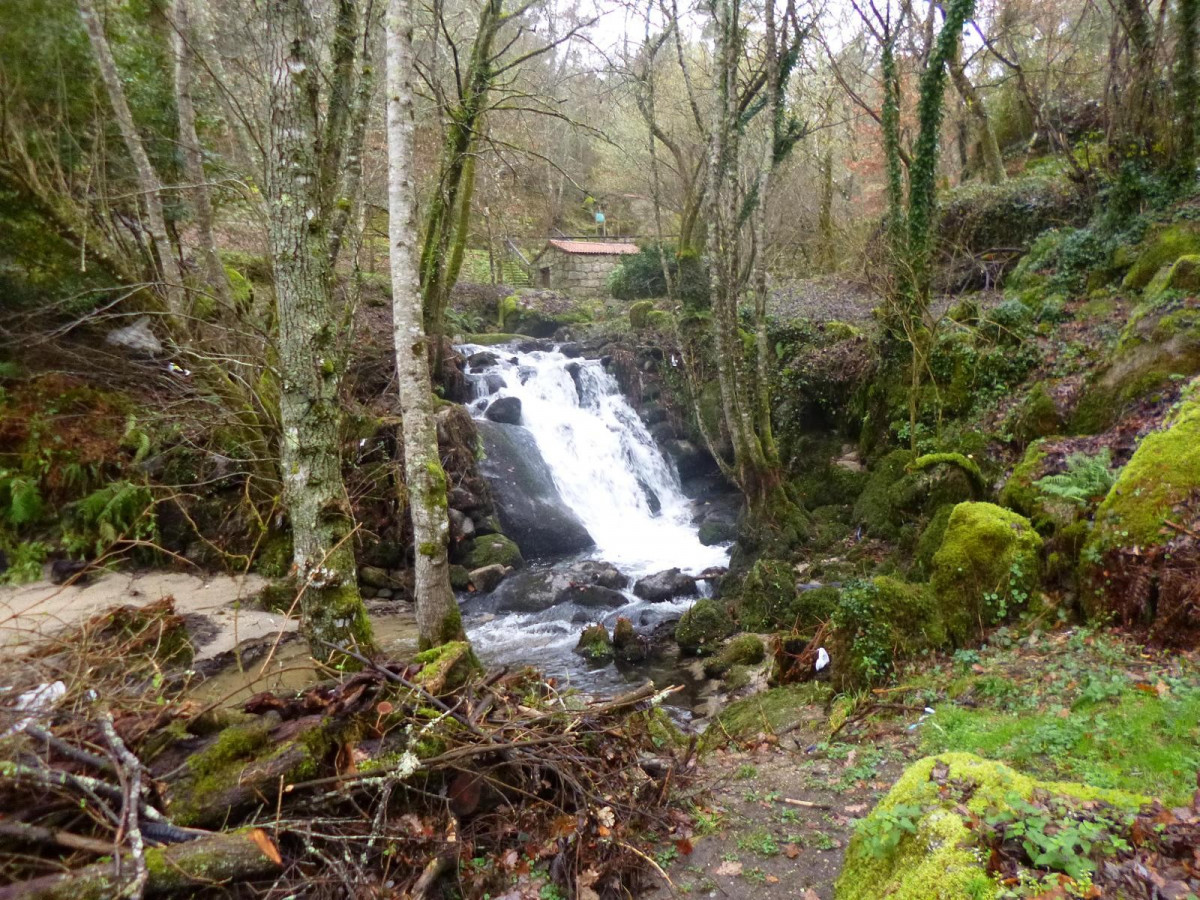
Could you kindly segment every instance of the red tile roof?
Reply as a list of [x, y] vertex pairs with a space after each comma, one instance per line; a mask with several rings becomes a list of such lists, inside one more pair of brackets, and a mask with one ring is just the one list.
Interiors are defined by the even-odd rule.
[[591, 255], [629, 255], [638, 253], [639, 249], [635, 244], [623, 242], [581, 241], [552, 239], [548, 245], [567, 253]]

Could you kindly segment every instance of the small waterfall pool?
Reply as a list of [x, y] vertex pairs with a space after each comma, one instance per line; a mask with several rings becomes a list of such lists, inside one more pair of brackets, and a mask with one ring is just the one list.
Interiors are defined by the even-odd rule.
[[509, 346], [485, 347], [465, 344], [458, 349], [468, 356], [482, 351], [496, 355], [495, 363], [473, 366], [468, 374], [476, 399], [468, 407], [478, 420], [488, 405], [502, 397], [517, 397], [521, 403], [521, 426], [532, 435], [564, 503], [586, 527], [596, 546], [573, 557], [528, 561], [531, 569], [563, 567], [587, 558], [610, 563], [630, 578], [625, 607], [582, 611], [570, 604], [532, 612], [493, 612], [484, 598], [463, 597], [465, 621], [472, 642], [489, 664], [532, 664], [553, 675], [593, 689], [620, 685], [630, 678], [642, 679], [654, 667], [642, 665], [632, 674], [614, 665], [595, 667], [573, 652], [583, 625], [598, 620], [611, 627], [620, 615], [630, 618], [640, 633], [682, 614], [695, 600], [694, 596], [650, 604], [634, 596], [632, 586], [641, 577], [676, 567], [691, 575], [728, 563], [728, 547], [701, 545], [693, 519], [693, 503], [683, 493], [678, 475], [600, 361], [571, 358], [556, 350], [518, 351]]

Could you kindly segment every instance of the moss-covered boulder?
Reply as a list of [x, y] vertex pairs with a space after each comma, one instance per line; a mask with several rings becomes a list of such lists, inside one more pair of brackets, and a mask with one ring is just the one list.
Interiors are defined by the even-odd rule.
[[641, 330], [647, 328], [649, 324], [649, 313], [654, 310], [654, 304], [652, 300], [640, 300], [630, 305], [628, 314], [631, 327], [636, 330]]
[[1149, 284], [1162, 267], [1171, 265], [1185, 255], [1200, 254], [1200, 224], [1181, 222], [1155, 229], [1145, 238], [1137, 249], [1137, 255], [1123, 282], [1123, 286], [1128, 289], [1141, 290]]
[[903, 522], [903, 517], [898, 508], [896, 497], [896, 486], [907, 476], [907, 466], [916, 459], [916, 454], [908, 450], [895, 450], [884, 457], [873, 468], [865, 485], [854, 506], [853, 516], [856, 523], [861, 524], [870, 536], [894, 540]]
[[1008, 422], [1009, 429], [1016, 440], [1022, 444], [1027, 444], [1039, 438], [1057, 434], [1063, 425], [1063, 415], [1045, 383], [1037, 382], [1011, 415]]
[[994, 504], [971, 502], [957, 505], [951, 514], [941, 546], [932, 559], [931, 585], [949, 635], [957, 643], [966, 643], [977, 637], [981, 628], [994, 624], [1025, 604], [1037, 583], [1042, 540], [1026, 517]]
[[712, 747], [725, 740], [727, 736], [736, 740], [750, 739], [765, 731], [777, 732], [793, 727], [803, 719], [823, 720], [827, 718], [822, 706], [831, 694], [829, 684], [820, 682], [807, 683], [773, 688], [727, 705], [718, 716], [719, 727], [708, 727], [702, 739], [702, 746]]
[[740, 626], [747, 631], [764, 632], [791, 627], [792, 604], [796, 597], [796, 583], [795, 574], [790, 563], [784, 560], [760, 558], [751, 567], [742, 580], [736, 603], [736, 613]]
[[1014, 800], [1032, 802], [1036, 793], [1043, 806], [1108, 803], [1121, 814], [1134, 813], [1146, 799], [1115, 790], [1098, 789], [1080, 784], [1038, 781], [999, 763], [964, 753], [947, 753], [915, 761], [858, 827], [849, 845], [843, 870], [835, 886], [835, 900], [983, 900], [1001, 897], [1001, 884], [987, 872], [990, 850], [981, 846], [975, 821], [1012, 809]]
[[900, 657], [914, 655], [947, 644], [947, 634], [943, 613], [927, 584], [907, 583], [884, 575], [867, 581], [850, 582], [841, 589], [837, 607], [830, 618], [831, 632], [828, 643], [833, 680], [840, 688], [851, 688], [876, 683], [891, 675]]
[[1041, 496], [1034, 483], [1045, 475], [1046, 447], [1048, 440], [1044, 438], [1033, 442], [1027, 447], [1024, 455], [1004, 484], [999, 497], [1001, 505], [1008, 507], [1027, 517], [1033, 518], [1036, 514]]
[[614, 654], [613, 642], [606, 627], [601, 622], [584, 627], [574, 651], [590, 661], [604, 661], [612, 659]]
[[714, 678], [724, 675], [736, 666], [744, 666], [757, 665], [765, 659], [766, 649], [761, 639], [755, 634], [741, 634], [730, 639], [715, 656], [706, 661], [704, 667], [705, 674]]
[[711, 598], [701, 598], [682, 617], [676, 626], [675, 639], [682, 650], [693, 655], [705, 655], [712, 652], [734, 629], [733, 621], [722, 604]]
[[928, 578], [932, 571], [932, 562], [944, 539], [945, 535], [954, 506], [946, 505], [939, 509], [922, 529], [919, 535], [913, 560], [913, 571], [919, 578]]
[[506, 567], [517, 569], [522, 568], [525, 563], [520, 551], [515, 542], [502, 534], [491, 534], [473, 539], [461, 552], [460, 564], [469, 571], [497, 564]]
[[1172, 623], [1159, 637], [1177, 642], [1191, 642], [1200, 636], [1200, 620], [1187, 613], [1187, 596], [1194, 586], [1194, 566], [1200, 558], [1200, 542], [1193, 535], [1200, 508], [1200, 378], [1190, 384], [1175, 411], [1168, 418], [1163, 429], [1146, 435], [1097, 510], [1095, 525], [1083, 549], [1081, 568], [1085, 610], [1094, 617], [1114, 615], [1128, 624], [1142, 623], [1160, 627]]

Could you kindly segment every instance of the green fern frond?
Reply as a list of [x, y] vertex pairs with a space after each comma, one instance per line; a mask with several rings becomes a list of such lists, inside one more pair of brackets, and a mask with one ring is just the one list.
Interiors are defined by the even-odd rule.
[[0, 474], [0, 516], [14, 527], [32, 524], [40, 519], [44, 511], [44, 507], [37, 480], [29, 476], [4, 470]]
[[1071, 454], [1067, 460], [1067, 469], [1063, 473], [1047, 476], [1036, 481], [1035, 486], [1044, 496], [1069, 502], [1084, 508], [1106, 495], [1116, 480], [1118, 472], [1111, 469], [1111, 452], [1106, 448], [1093, 456], [1083, 453]]

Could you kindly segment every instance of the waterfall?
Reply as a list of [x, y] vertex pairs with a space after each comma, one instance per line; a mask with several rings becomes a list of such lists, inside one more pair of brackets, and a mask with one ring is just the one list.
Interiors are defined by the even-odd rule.
[[[484, 350], [497, 356], [496, 362], [467, 374], [476, 398], [469, 406], [478, 419], [489, 404], [504, 396], [521, 400], [521, 425], [533, 436], [563, 500], [589, 531], [596, 546], [583, 557], [609, 562], [634, 580], [675, 566], [691, 574], [727, 563], [727, 548], [700, 544], [690, 501], [684, 495], [674, 466], [665, 458], [638, 415], [621, 394], [616, 381], [597, 360], [572, 359], [556, 351], [518, 352], [510, 348], [464, 345], [461, 349], [467, 356]], [[544, 667], [551, 660], [531, 649], [572, 648], [579, 631], [580, 612], [548, 610], [539, 614], [506, 616], [489, 620], [471, 632], [486, 656], [490, 646], [506, 661], [536, 662]], [[628, 616], [645, 625], [685, 610], [692, 600], [646, 605], [628, 593], [629, 606], [596, 617], [611, 625], [618, 615]]]

